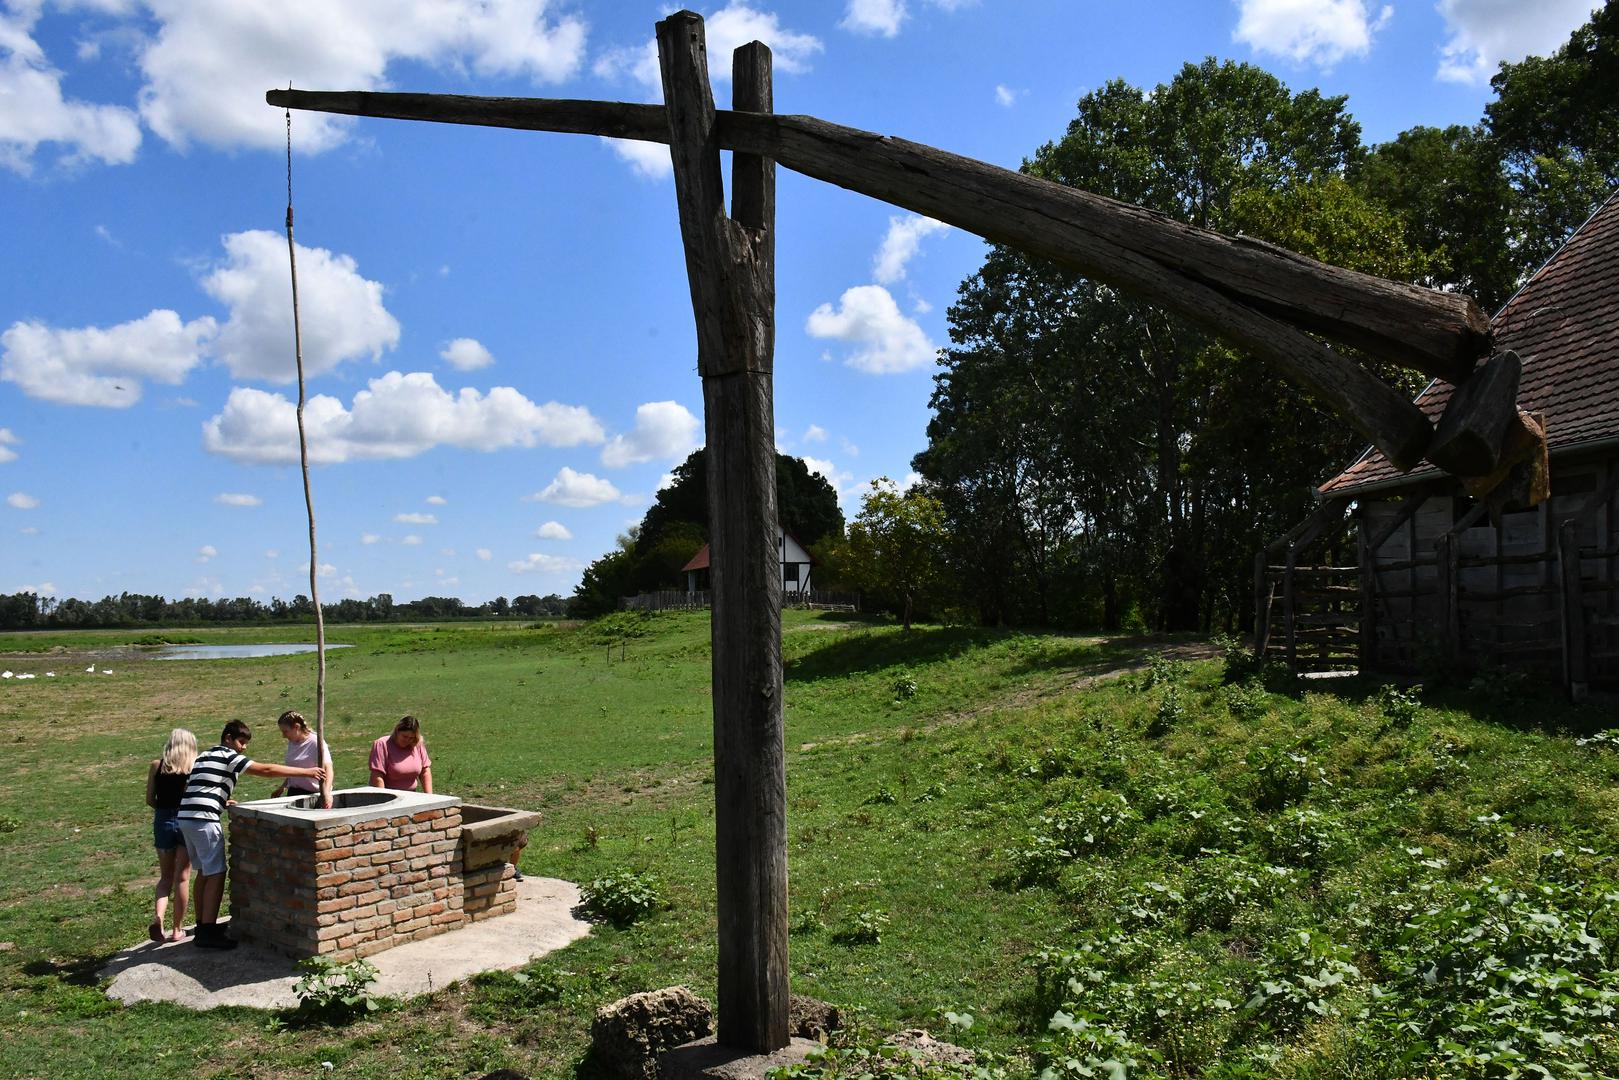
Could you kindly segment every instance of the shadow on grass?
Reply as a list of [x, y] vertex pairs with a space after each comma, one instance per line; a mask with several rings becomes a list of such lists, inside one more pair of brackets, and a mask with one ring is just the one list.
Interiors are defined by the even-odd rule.
[[891, 624], [868, 620], [866, 629], [833, 639], [785, 662], [784, 675], [789, 682], [809, 682], [901, 667], [920, 667], [959, 659], [970, 652], [994, 646], [1004, 646], [1003, 672], [1015, 676], [1069, 670], [1082, 678], [1144, 663], [1149, 656], [1161, 654], [1177, 660], [1203, 660], [1214, 654], [1200, 639], [1185, 635], [1166, 636], [1146, 635], [1107, 638], [1095, 635], [1067, 635], [1053, 631], [1034, 631], [956, 626], [923, 626], [906, 632]]
[[78, 986], [95, 986], [98, 982], [98, 973], [119, 954], [108, 953], [96, 956], [83, 956], [64, 959], [41, 959], [28, 962], [21, 969], [25, 975], [39, 977], [56, 977], [65, 983]]
[[1582, 737], [1615, 727], [1619, 717], [1612, 694], [1577, 703], [1570, 702], [1561, 684], [1549, 678], [1513, 678], [1503, 681], [1499, 673], [1482, 675], [1463, 683], [1459, 677], [1432, 676], [1427, 679], [1406, 674], [1373, 671], [1334, 680], [1290, 680], [1285, 689], [1278, 685], [1270, 688], [1298, 699], [1306, 692], [1327, 695], [1359, 708], [1374, 702], [1385, 686], [1419, 687], [1421, 704], [1428, 709], [1465, 713], [1475, 720], [1507, 730], [1561, 737]]
[[789, 682], [807, 682], [887, 669], [893, 667], [927, 665], [955, 659], [976, 648], [1008, 636], [1008, 632], [965, 627], [917, 627], [908, 632], [894, 628], [866, 630], [838, 638], [784, 663], [784, 677]]

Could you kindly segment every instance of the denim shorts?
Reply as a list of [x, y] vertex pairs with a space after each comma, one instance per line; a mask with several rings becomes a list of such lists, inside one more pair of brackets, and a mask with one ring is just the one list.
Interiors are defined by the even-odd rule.
[[177, 820], [178, 808], [172, 809], [158, 809], [154, 811], [153, 827], [154, 845], [160, 851], [168, 851], [182, 846], [184, 842]]

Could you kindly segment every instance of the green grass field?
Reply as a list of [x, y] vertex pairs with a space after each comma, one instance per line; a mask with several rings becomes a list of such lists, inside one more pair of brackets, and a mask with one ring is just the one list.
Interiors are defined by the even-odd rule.
[[[919, 1025], [980, 1051], [991, 1073], [1104, 1076], [1117, 1062], [1131, 1075], [1238, 1077], [1616, 1075], [1619, 746], [1599, 733], [1616, 722], [1610, 708], [1559, 705], [1554, 692], [1497, 681], [1443, 694], [1379, 693], [1376, 684], [1224, 683], [1221, 663], [1164, 664], [1111, 680], [1091, 677], [1142, 664], [1167, 643], [930, 627], [905, 635], [893, 626], [792, 612], [785, 619], [793, 990], [859, 1010], [863, 1034]], [[707, 615], [674, 613], [571, 624], [330, 628], [329, 689], [328, 733], [342, 785], [363, 783], [366, 749], [406, 711], [422, 718], [439, 791], [544, 811], [522, 869], [584, 883], [629, 872], [656, 877], [670, 905], [624, 928], [607, 925], [523, 972], [452, 986], [346, 1024], [320, 1025], [268, 1012], [120, 1006], [105, 999], [93, 975], [111, 954], [142, 939], [155, 872], [143, 776], [172, 725], [210, 739], [232, 717], [255, 724], [254, 751], [280, 758], [273, 717], [288, 706], [312, 710], [313, 662], [307, 657], [201, 662], [101, 661], [114, 675], [84, 675], [84, 653], [145, 635], [5, 635], [0, 667], [59, 676], [0, 684], [5, 773], [0, 806], [0, 1076], [474, 1077], [503, 1066], [547, 1078], [581, 1073], [592, 1009], [625, 994], [683, 982], [712, 999], [714, 958]], [[200, 641], [295, 640], [284, 629], [176, 634]], [[853, 1052], [819, 1066], [826, 1073], [867, 1071]], [[246, 779], [239, 797], [267, 795], [273, 781]]]

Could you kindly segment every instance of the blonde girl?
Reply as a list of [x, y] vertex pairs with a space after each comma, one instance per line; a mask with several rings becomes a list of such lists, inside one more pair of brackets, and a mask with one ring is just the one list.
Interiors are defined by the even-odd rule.
[[[146, 802], [153, 810], [153, 834], [158, 856], [160, 876], [156, 885], [154, 917], [148, 928], [148, 936], [155, 942], [180, 940], [185, 936], [182, 930], [189, 898], [189, 857], [176, 819], [197, 753], [196, 739], [191, 731], [176, 727], [170, 733], [161, 757], [151, 762], [147, 779]], [[174, 898], [171, 931], [165, 936], [163, 926], [171, 892]]]

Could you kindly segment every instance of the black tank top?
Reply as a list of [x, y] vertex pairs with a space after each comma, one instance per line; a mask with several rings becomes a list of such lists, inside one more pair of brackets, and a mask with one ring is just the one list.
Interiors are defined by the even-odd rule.
[[189, 773], [165, 773], [160, 770], [156, 775], [154, 783], [154, 799], [157, 809], [176, 809], [180, 807], [189, 778]]

